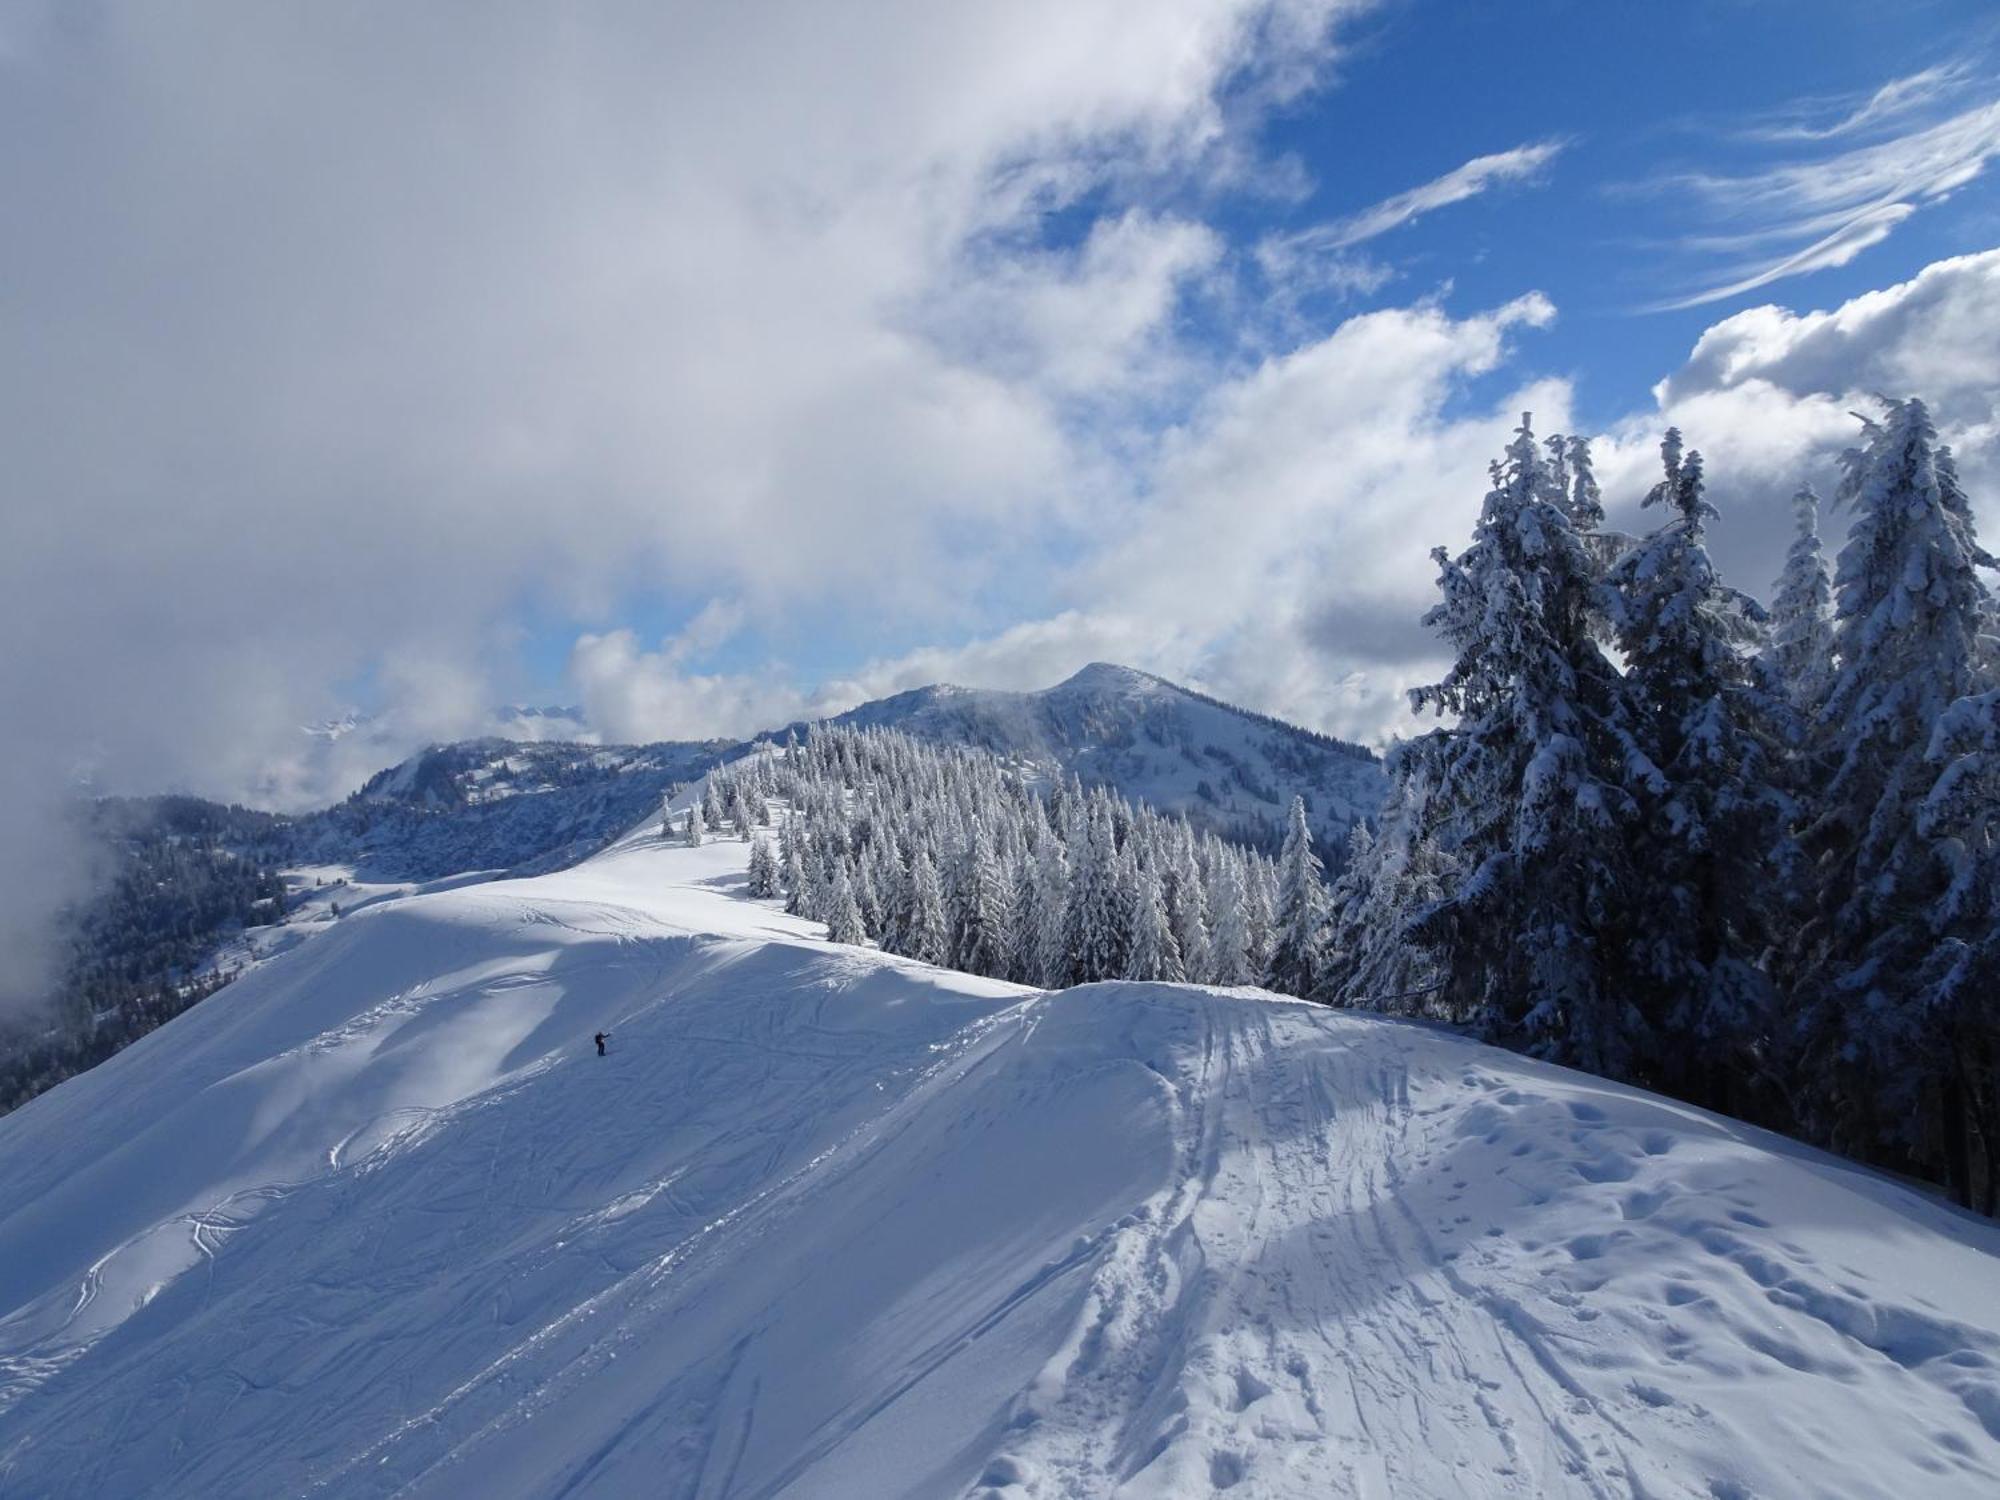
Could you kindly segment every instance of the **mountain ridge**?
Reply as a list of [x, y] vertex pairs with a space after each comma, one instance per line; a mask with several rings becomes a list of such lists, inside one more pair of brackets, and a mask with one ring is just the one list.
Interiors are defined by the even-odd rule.
[[671, 1496], [1041, 1500], [1218, 1493], [1274, 1500], [1355, 1495], [1989, 1496], [2000, 1477], [2000, 1230], [1870, 1172], [1689, 1106], [1407, 1022], [1204, 986], [1111, 982], [1046, 993], [826, 942], [819, 926], [744, 897], [742, 841], [686, 846], [649, 825], [562, 873], [379, 901], [0, 1124], [0, 1487], [26, 1495]]

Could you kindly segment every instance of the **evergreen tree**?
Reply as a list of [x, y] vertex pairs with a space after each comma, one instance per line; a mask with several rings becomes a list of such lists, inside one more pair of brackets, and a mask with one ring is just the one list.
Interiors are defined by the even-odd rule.
[[1443, 897], [1453, 866], [1435, 838], [1436, 815], [1422, 764], [1397, 749], [1389, 756], [1390, 792], [1382, 812], [1380, 832], [1370, 835], [1365, 825], [1356, 825], [1348, 865], [1330, 898], [1328, 972], [1318, 997], [1334, 1003], [1394, 1011], [1428, 1011], [1452, 1018], [1444, 1005], [1432, 999], [1441, 989], [1442, 972], [1435, 953], [1412, 937], [1412, 923]]
[[1215, 861], [1214, 901], [1216, 916], [1210, 942], [1208, 982], [1225, 987], [1247, 986], [1254, 982], [1255, 971], [1249, 922], [1252, 903], [1246, 891], [1242, 867], [1227, 851], [1221, 851]]
[[1644, 502], [1670, 511], [1669, 519], [1622, 559], [1608, 576], [1604, 605], [1625, 658], [1639, 744], [1660, 778], [1646, 777], [1639, 794], [1647, 816], [1631, 828], [1633, 867], [1645, 881], [1626, 941], [1633, 999], [1659, 1043], [1657, 1073], [1642, 1063], [1642, 1073], [1687, 1097], [1723, 1108], [1731, 1102], [1731, 1066], [1743, 1075], [1772, 1018], [1773, 990], [1763, 959], [1776, 937], [1790, 807], [1778, 784], [1782, 768], [1775, 737], [1783, 706], [1765, 687], [1761, 669], [1745, 651], [1762, 609], [1720, 583], [1705, 546], [1706, 523], [1717, 514], [1705, 498], [1700, 455], [1682, 450], [1679, 431], [1670, 428], [1662, 445], [1665, 477]]
[[1278, 895], [1276, 867], [1267, 860], [1259, 858], [1243, 858], [1232, 852], [1227, 855], [1237, 867], [1245, 906], [1246, 954], [1253, 982], [1267, 971], [1276, 940], [1275, 917]]
[[1604, 523], [1605, 515], [1588, 441], [1580, 436], [1566, 439], [1550, 438], [1550, 444], [1562, 443], [1566, 470], [1567, 512], [1573, 528], [1580, 533], [1594, 532]]
[[[2000, 1211], [2000, 672], [1989, 668], [1980, 675], [1988, 690], [1956, 701], [1941, 718], [1925, 757], [1938, 772], [1919, 810], [1918, 834], [1931, 841], [1940, 861], [1944, 887], [1927, 914], [1934, 942], [1917, 975], [1918, 988], [1913, 1009], [1950, 1058], [1940, 1069], [1940, 1144], [1947, 1180], [1962, 1203], [1992, 1216]], [[1975, 1144], [1984, 1162], [1972, 1160]]]
[[1025, 850], [1012, 864], [1007, 883], [1009, 890], [1009, 912], [1007, 946], [1010, 958], [1007, 978], [1015, 982], [1036, 986], [1042, 985], [1040, 961], [1036, 945], [1036, 868], [1039, 856]]
[[699, 803], [690, 808], [685, 829], [685, 842], [690, 847], [699, 847], [704, 843], [705, 822], [703, 808]]
[[1093, 798], [1073, 866], [1067, 921], [1067, 958], [1072, 983], [1085, 984], [1118, 977], [1123, 973], [1127, 954], [1127, 914], [1118, 876], [1118, 856], [1109, 811], [1100, 799]]
[[1044, 842], [1032, 869], [1032, 894], [1024, 956], [1033, 967], [1030, 982], [1048, 988], [1061, 988], [1071, 983], [1066, 926], [1070, 895], [1070, 872], [1062, 841], [1052, 833]]
[[827, 916], [829, 942], [859, 947], [866, 943], [866, 932], [854, 889], [845, 866], [836, 865], [830, 886]]
[[769, 899], [779, 894], [779, 872], [777, 863], [769, 842], [761, 836], [751, 842], [749, 859], [747, 892], [750, 897], [757, 899]]
[[1164, 879], [1172, 933], [1188, 979], [1206, 983], [1211, 969], [1208, 897], [1188, 828], [1182, 822], [1173, 841]]
[[780, 870], [781, 883], [786, 899], [785, 911], [794, 915], [802, 914], [804, 878], [802, 858], [798, 840], [795, 835], [784, 838], [784, 849]]
[[946, 958], [947, 934], [942, 890], [935, 867], [928, 852], [920, 850], [914, 860], [912, 870], [912, 896], [905, 950], [908, 956], [927, 963], [942, 964]]
[[1947, 450], [1940, 449], [1925, 405], [1910, 399], [1891, 403], [1883, 422], [1867, 424], [1865, 447], [1849, 452], [1837, 504], [1855, 514], [1836, 575], [1835, 671], [1815, 724], [1825, 775], [1807, 842], [1816, 862], [1817, 905], [1800, 941], [1801, 1035], [1815, 1083], [1816, 1123], [1837, 1145], [1854, 1151], [1885, 1140], [1920, 1165], [1941, 1167], [1961, 1203], [1970, 1199], [1967, 1082], [1969, 1038], [1941, 1024], [1930, 1008], [1954, 988], [1939, 972], [1939, 920], [1959, 906], [1960, 872], [1970, 869], [1962, 818], [1949, 815], [1952, 795], [1937, 792], [1940, 760], [1957, 781], [1956, 731], [1969, 714], [1953, 705], [1981, 696], [1986, 648], [1979, 636], [1990, 599], [1975, 570], [1995, 564], [1977, 545], [1971, 512]]
[[1288, 817], [1287, 833], [1279, 861], [1279, 894], [1275, 922], [1274, 944], [1265, 975], [1266, 986], [1286, 995], [1305, 996], [1313, 994], [1319, 981], [1326, 901], [1321, 862], [1313, 850], [1303, 799], [1295, 796]]
[[972, 822], [968, 844], [962, 858], [962, 873], [958, 883], [962, 893], [954, 966], [967, 972], [990, 976], [1004, 976], [1009, 969], [1007, 891], [1000, 878], [983, 825], [976, 819]]
[[1179, 949], [1172, 930], [1160, 880], [1150, 870], [1138, 870], [1132, 894], [1132, 940], [1124, 978], [1179, 983], [1187, 979]]
[[1830, 578], [1819, 535], [1819, 500], [1810, 485], [1802, 486], [1793, 498], [1796, 533], [1774, 593], [1768, 657], [1790, 702], [1802, 713], [1813, 714], [1823, 697], [1831, 674], [1833, 640]]
[[795, 895], [795, 913], [810, 920], [825, 920], [828, 913], [829, 884], [825, 853], [817, 840], [802, 838], [800, 848], [800, 876]]
[[1620, 937], [1629, 922], [1634, 886], [1624, 851], [1637, 807], [1629, 783], [1665, 789], [1632, 734], [1622, 678], [1592, 637], [1598, 571], [1571, 523], [1570, 499], [1552, 484], [1526, 418], [1498, 464], [1469, 549], [1456, 558], [1436, 549], [1443, 599], [1425, 618], [1452, 646], [1455, 658], [1443, 681], [1412, 693], [1413, 702], [1458, 720], [1410, 743], [1403, 752], [1426, 776], [1464, 866], [1447, 893], [1412, 925], [1416, 937], [1441, 951], [1449, 1007], [1477, 1020], [1487, 1034], [1614, 1076], [1628, 1076], [1651, 1045], [1642, 1018], [1626, 999]]

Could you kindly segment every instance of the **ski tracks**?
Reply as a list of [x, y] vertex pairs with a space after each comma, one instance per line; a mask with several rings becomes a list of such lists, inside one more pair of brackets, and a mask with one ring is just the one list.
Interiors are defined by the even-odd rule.
[[1634, 1495], [1649, 1493], [1627, 1458], [1632, 1437], [1567, 1368], [1560, 1341], [1517, 1301], [1471, 1282], [1406, 1199], [1408, 1173], [1427, 1169], [1467, 1092], [1466, 1080], [1423, 1070], [1424, 1032], [1349, 1022], [1325, 1011], [1180, 989], [1161, 998], [1199, 1002], [1185, 1055], [1149, 1060], [1172, 1097], [1182, 1176], [1113, 1231], [1072, 1336], [1017, 1405], [1013, 1436], [973, 1490], [994, 1500], [1191, 1494], [1388, 1496], [1411, 1493]]

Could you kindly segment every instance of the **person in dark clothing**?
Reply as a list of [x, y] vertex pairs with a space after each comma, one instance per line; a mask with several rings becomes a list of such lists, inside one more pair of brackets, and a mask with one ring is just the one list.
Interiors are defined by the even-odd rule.
[[606, 1055], [606, 1034], [602, 1032], [595, 1033], [594, 1039], [598, 1055], [602, 1056]]

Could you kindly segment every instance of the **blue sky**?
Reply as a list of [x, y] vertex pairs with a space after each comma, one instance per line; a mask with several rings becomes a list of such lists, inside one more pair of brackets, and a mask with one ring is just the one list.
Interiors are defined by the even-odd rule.
[[[1708, 454], [1723, 566], [1750, 589], [1766, 586], [1801, 478], [1822, 482], [1871, 390], [1927, 394], [1988, 517], [2000, 461], [2000, 212], [1988, 160], [2000, 147], [2000, 21], [1973, 0], [1475, 4], [1467, 0], [1018, 0], [1006, 6], [764, 0], [728, 7], [613, 0], [555, 10], [457, 6], [258, 7], [0, 0], [0, 188], [23, 212], [0, 245], [0, 437], [16, 469], [0, 566], [0, 631], [39, 646], [0, 663], [0, 692], [41, 729], [0, 778], [0, 845], [34, 843], [22, 814], [80, 771], [121, 790], [172, 786], [293, 806], [343, 792], [402, 746], [481, 731], [501, 701], [580, 702], [607, 738], [734, 734], [935, 680], [1034, 688], [1099, 657], [1125, 661], [1333, 732], [1380, 741], [1409, 727], [1404, 691], [1436, 670], [1429, 547], [1463, 542], [1492, 457], [1518, 414], [1593, 436], [1615, 512], [1646, 487], [1667, 421]], [[348, 755], [303, 752], [298, 726], [358, 704], [390, 727]]]

